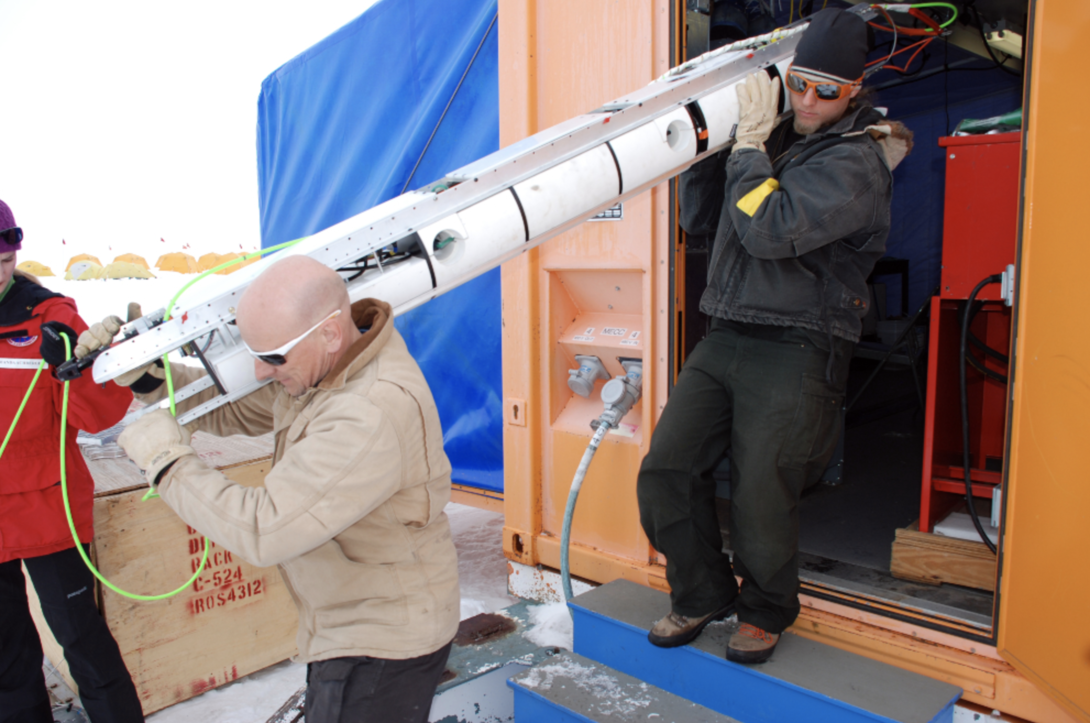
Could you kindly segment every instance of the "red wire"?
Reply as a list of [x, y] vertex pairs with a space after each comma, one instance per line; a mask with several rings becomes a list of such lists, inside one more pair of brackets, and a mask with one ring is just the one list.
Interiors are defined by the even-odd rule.
[[879, 63], [889, 62], [892, 58], [894, 56], [921, 46], [928, 44], [934, 40], [934, 38], [928, 38], [904, 47], [887, 56], [871, 62], [867, 64], [867, 67]]
[[888, 32], [895, 32], [898, 36], [902, 35], [920, 37], [925, 35], [924, 39], [893, 52], [884, 58], [872, 61], [865, 66], [869, 67], [879, 63], [888, 63], [894, 56], [906, 51], [916, 49], [902, 67], [892, 65], [883, 65], [882, 69], [890, 69], [904, 73], [908, 73], [908, 68], [924, 48], [937, 37], [942, 28], [937, 22], [916, 8], [910, 8], [908, 12], [915, 18], [927, 25], [928, 29], [902, 27], [894, 24], [888, 12], [883, 8], [879, 6], [890, 26], [884, 26], [874, 22], [867, 22], [871, 27]]
[[[910, 8], [909, 14], [923, 22], [929, 28], [912, 28], [900, 26], [896, 26], [896, 33], [908, 36], [926, 36], [935, 37], [935, 33], [941, 32], [941, 26], [934, 20], [917, 8]], [[884, 26], [874, 22], [867, 22], [871, 27], [888, 32], [894, 32], [894, 28], [890, 26]]]
[[[934, 40], [934, 38], [930, 38], [908, 46], [902, 50], [906, 50], [916, 48], [916, 50], [905, 63], [903, 67], [899, 67], [891, 65], [884, 66], [884, 68], [892, 69], [904, 73], [909, 72], [908, 68], [924, 48]], [[899, 53], [903, 51], [898, 51]]]

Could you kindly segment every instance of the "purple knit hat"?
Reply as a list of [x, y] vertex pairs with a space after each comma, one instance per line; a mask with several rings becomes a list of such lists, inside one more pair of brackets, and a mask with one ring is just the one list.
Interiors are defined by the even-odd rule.
[[[13, 214], [9, 206], [0, 199], [0, 253], [6, 253], [21, 250], [22, 231], [16, 225]], [[9, 230], [12, 233], [4, 233]], [[16, 242], [10, 243], [11, 239]]]

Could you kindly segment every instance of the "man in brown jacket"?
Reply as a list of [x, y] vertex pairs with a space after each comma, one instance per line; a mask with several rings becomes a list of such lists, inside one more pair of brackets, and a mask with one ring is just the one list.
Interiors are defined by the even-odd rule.
[[[444, 508], [450, 497], [450, 464], [444, 452], [439, 416], [427, 383], [394, 325], [390, 305], [370, 298], [351, 305], [340, 275], [310, 258], [294, 256], [270, 266], [244, 293], [237, 308], [237, 326], [254, 359], [257, 376], [274, 382], [181, 428], [166, 409], [144, 416], [126, 430], [118, 441], [183, 521], [259, 567], [277, 564], [299, 610], [298, 661], [308, 663], [307, 723], [426, 721], [460, 618], [456, 554]], [[188, 444], [194, 428], [217, 435], [275, 433], [275, 462], [262, 488], [241, 487], [203, 463]], [[139, 398], [149, 401], [163, 397], [162, 368], [150, 367], [127, 379]], [[172, 373], [176, 388], [204, 374], [203, 370], [174, 365]], [[204, 400], [200, 396], [180, 406], [190, 407]]]

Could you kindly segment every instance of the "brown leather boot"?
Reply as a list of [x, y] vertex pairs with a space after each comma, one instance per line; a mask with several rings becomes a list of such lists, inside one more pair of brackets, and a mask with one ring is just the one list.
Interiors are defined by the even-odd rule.
[[694, 640], [710, 622], [724, 619], [733, 614], [735, 605], [731, 602], [706, 615], [698, 617], [687, 617], [671, 612], [656, 622], [648, 634], [648, 640], [656, 646], [666, 648], [682, 646]]
[[748, 623], [742, 623], [737, 631], [732, 634], [726, 650], [726, 658], [730, 661], [747, 664], [754, 664], [766, 662], [770, 658], [781, 634], [774, 634]]

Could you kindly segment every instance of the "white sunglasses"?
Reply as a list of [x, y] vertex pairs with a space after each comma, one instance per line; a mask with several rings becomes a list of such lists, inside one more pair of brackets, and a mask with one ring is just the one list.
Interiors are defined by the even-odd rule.
[[339, 308], [323, 319], [299, 336], [278, 348], [267, 352], [256, 352], [243, 341], [243, 345], [254, 358], [268, 364], [275, 366], [280, 366], [286, 363], [286, 354], [310, 334], [328, 321], [335, 318], [342, 312]]

